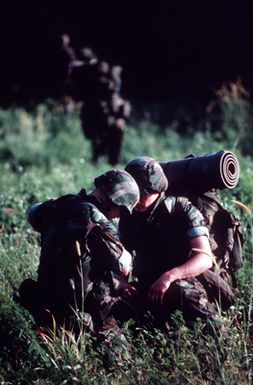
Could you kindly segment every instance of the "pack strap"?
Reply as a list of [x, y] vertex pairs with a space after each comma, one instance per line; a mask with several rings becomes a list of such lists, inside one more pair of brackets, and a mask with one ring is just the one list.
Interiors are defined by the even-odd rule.
[[213, 254], [211, 254], [202, 249], [196, 248], [191, 248], [191, 252], [200, 252], [207, 255], [211, 258], [212, 261], [215, 266], [216, 267], [218, 268], [219, 267]]

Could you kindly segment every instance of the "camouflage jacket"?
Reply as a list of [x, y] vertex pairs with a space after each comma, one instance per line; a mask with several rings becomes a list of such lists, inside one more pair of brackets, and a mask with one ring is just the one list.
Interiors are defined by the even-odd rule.
[[148, 286], [155, 280], [165, 271], [184, 263], [188, 257], [190, 252], [189, 245], [189, 240], [197, 236], [208, 235], [208, 230], [205, 226], [203, 216], [191, 203], [188, 199], [180, 197], [166, 197], [162, 194], [159, 200], [147, 212], [140, 212], [134, 211], [132, 215], [125, 214], [120, 220], [119, 224], [120, 236], [125, 247], [130, 250], [134, 250], [136, 254], [134, 261], [134, 273], [139, 279], [140, 283]]
[[118, 236], [117, 230], [109, 220], [105, 217], [101, 211], [101, 203], [93, 197], [88, 197], [83, 189], [78, 195], [66, 195], [54, 200], [49, 200], [41, 204], [36, 213], [36, 217], [33, 221], [34, 228], [41, 233], [41, 253], [38, 271], [38, 282], [46, 299], [54, 297], [55, 302], [60, 298], [70, 302], [73, 295], [73, 289], [77, 292], [82, 286], [84, 293], [87, 293], [91, 284], [97, 281], [109, 281], [108, 275], [109, 271], [114, 271], [119, 274], [119, 259], [123, 251], [123, 247]]

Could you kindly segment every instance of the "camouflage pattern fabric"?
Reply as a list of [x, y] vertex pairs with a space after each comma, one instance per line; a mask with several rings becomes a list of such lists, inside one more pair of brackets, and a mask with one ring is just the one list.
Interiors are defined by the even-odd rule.
[[125, 170], [131, 174], [137, 182], [140, 188], [141, 194], [143, 196], [153, 192], [158, 192], [160, 193], [165, 191], [168, 187], [168, 181], [161, 167], [158, 162], [154, 161], [154, 159], [147, 157], [139, 157], [129, 162], [125, 168]]
[[189, 326], [193, 325], [198, 317], [206, 322], [210, 321], [215, 323], [219, 320], [219, 316], [213, 305], [209, 302], [207, 294], [203, 286], [197, 278], [188, 278], [186, 279], [178, 280], [172, 283], [170, 288], [166, 294], [163, 305], [152, 309], [154, 316], [155, 322], [159, 327], [164, 328], [166, 327], [166, 323], [170, 321], [170, 317], [177, 309], [181, 310], [184, 318]]
[[48, 324], [53, 316], [57, 322], [62, 323], [72, 315], [85, 312], [90, 313], [97, 323], [101, 324], [109, 312], [113, 301], [113, 284], [110, 274], [110, 270], [120, 273], [119, 258], [124, 250], [115, 228], [95, 205], [100, 205], [94, 198], [88, 197], [84, 199], [77, 195], [67, 195], [55, 200], [50, 200], [43, 203], [36, 214], [36, 229], [41, 232], [41, 252], [37, 282], [30, 280], [22, 283], [20, 289], [21, 303], [35, 316], [37, 323]]
[[241, 268], [244, 262], [243, 257], [243, 252], [244, 236], [241, 224], [239, 219], [235, 217], [233, 213], [227, 210], [223, 205], [220, 197], [217, 191], [213, 190], [199, 195], [191, 195], [190, 199], [196, 207], [198, 207], [205, 219], [210, 235], [210, 241], [211, 249], [215, 257], [216, 262], [213, 267], [213, 270], [226, 279], [230, 275], [233, 282], [233, 287], [237, 286], [236, 281], [235, 272]]
[[94, 182], [95, 186], [100, 188], [105, 194], [108, 199], [114, 204], [120, 207], [124, 207], [130, 214], [137, 203], [138, 203], [140, 195], [138, 186], [136, 182], [132, 176], [124, 170], [111, 170], [95, 178]]
[[[164, 197], [162, 193], [159, 201], [147, 212], [134, 212], [132, 216], [124, 214], [119, 223], [121, 238], [126, 247], [136, 252], [133, 274], [138, 278], [138, 284], [143, 298], [139, 301], [143, 303], [151, 284], [160, 277], [162, 273], [185, 262], [189, 257], [190, 253], [188, 241], [197, 236], [208, 235], [203, 216], [191, 203], [187, 198]], [[234, 303], [235, 298], [230, 288], [224, 280], [216, 274], [210, 271], [204, 275], [173, 282], [165, 297], [164, 306], [152, 310], [157, 324], [164, 325], [169, 320], [172, 312], [178, 309], [182, 310], [185, 320], [191, 324], [195, 319], [199, 317], [205, 320], [217, 320], [219, 317], [212, 302], [218, 302], [224, 311]], [[144, 308], [151, 308], [151, 304], [146, 301]]]
[[132, 215], [123, 214], [119, 222], [120, 235], [123, 243], [128, 250], [135, 250], [136, 254], [134, 261], [134, 273], [140, 281], [140, 283], [146, 289], [165, 271], [184, 263], [189, 256], [190, 252], [189, 245], [189, 240], [197, 236], [208, 235], [208, 231], [205, 226], [203, 216], [187, 199], [183, 198], [166, 197], [162, 193], [158, 202], [149, 210], [145, 212], [140, 212], [134, 211]]

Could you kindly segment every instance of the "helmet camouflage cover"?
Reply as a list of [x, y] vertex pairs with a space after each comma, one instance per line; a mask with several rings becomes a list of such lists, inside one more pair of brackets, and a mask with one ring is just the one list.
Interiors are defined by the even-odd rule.
[[131, 213], [133, 209], [139, 201], [140, 195], [139, 189], [137, 184], [133, 177], [129, 173], [124, 170], [111, 170], [95, 178], [94, 182], [95, 186], [101, 188], [106, 195], [115, 205], [119, 206], [124, 207]]
[[144, 196], [151, 193], [161, 192], [165, 191], [168, 187], [168, 181], [159, 163], [152, 158], [143, 156], [144, 157], [139, 157], [129, 162], [125, 168], [126, 171], [133, 176], [136, 181], [138, 185], [140, 190], [141, 196]]

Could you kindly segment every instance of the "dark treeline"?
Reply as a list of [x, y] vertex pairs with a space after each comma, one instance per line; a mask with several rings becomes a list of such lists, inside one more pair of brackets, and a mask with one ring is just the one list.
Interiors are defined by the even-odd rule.
[[113, 64], [120, 64], [124, 69], [123, 91], [128, 97], [143, 100], [159, 101], [172, 100], [205, 100], [209, 98], [213, 88], [226, 81], [234, 81], [240, 77], [248, 89], [251, 83], [252, 8], [249, 0], [231, 2], [226, 0], [218, 1], [148, 1], [144, 3], [127, 1], [95, 1], [89, 2], [82, 1], [70, 2], [54, 2], [0, 1], [0, 47], [1, 51], [0, 72], [0, 100], [3, 105], [15, 101], [36, 100], [55, 96], [55, 80], [57, 72], [55, 57], [56, 43], [60, 33], [68, 33], [71, 37], [73, 46], [77, 49], [83, 46], [89, 46], [97, 52], [98, 56]]

